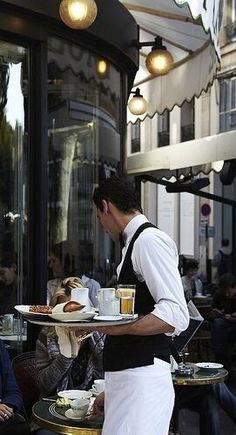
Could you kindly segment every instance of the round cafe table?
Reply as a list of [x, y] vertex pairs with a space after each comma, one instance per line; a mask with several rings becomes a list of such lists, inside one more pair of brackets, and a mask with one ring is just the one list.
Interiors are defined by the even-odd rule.
[[190, 376], [178, 376], [173, 373], [172, 378], [174, 385], [186, 385], [190, 386], [199, 385], [206, 385], [213, 384], [221, 382], [224, 382], [227, 378], [228, 374], [227, 370], [223, 368], [211, 370], [212, 369], [199, 369], [195, 364], [191, 363], [186, 363], [186, 366], [190, 366], [194, 368], [194, 373]]
[[35, 423], [41, 427], [47, 429], [51, 430], [59, 434], [76, 435], [101, 435], [102, 427], [102, 421], [79, 420], [70, 420], [63, 416], [63, 411], [61, 415], [57, 416], [57, 412], [55, 412], [55, 402], [46, 401], [40, 400], [33, 405], [32, 412], [32, 416]]

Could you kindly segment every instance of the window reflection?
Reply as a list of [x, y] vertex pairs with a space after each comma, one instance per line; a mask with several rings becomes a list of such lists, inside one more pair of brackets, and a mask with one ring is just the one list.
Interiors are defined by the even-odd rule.
[[14, 305], [23, 303], [24, 297], [24, 289], [26, 281], [26, 266], [23, 259], [27, 257], [26, 253], [27, 229], [27, 205], [26, 201], [27, 171], [27, 138], [25, 130], [25, 119], [27, 115], [24, 102], [28, 95], [27, 83], [28, 73], [27, 66], [28, 52], [25, 48], [0, 40], [0, 156], [0, 314], [15, 313]]
[[[99, 76], [96, 71], [98, 57], [80, 47], [58, 38], [51, 38], [49, 42], [48, 63], [48, 95], [49, 125], [48, 132], [49, 160], [48, 164], [49, 182], [48, 227], [48, 274], [50, 281], [49, 287], [57, 284], [61, 277], [71, 274], [95, 279], [103, 286], [113, 273], [116, 260], [113, 242], [102, 232], [96, 219], [96, 215], [92, 201], [92, 196], [94, 188], [100, 179], [117, 172], [120, 162], [120, 74], [114, 66], [109, 64], [108, 73], [103, 77]], [[61, 267], [56, 270], [52, 268], [54, 258], [60, 259]]]

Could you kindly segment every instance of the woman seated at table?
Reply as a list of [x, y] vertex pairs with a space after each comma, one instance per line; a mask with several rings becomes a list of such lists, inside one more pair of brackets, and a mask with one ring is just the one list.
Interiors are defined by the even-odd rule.
[[[36, 344], [36, 357], [38, 372], [38, 383], [41, 397], [56, 395], [59, 391], [73, 388], [82, 389], [88, 389], [92, 386], [94, 379], [103, 378], [103, 364], [102, 360], [103, 356], [104, 335], [97, 332], [89, 333], [88, 337], [80, 337], [65, 327], [44, 327], [39, 334]], [[56, 304], [66, 302], [71, 299], [71, 292], [76, 279], [76, 287], [84, 287], [83, 283], [76, 277], [72, 277], [64, 279], [60, 286], [56, 289], [50, 304], [55, 306]], [[52, 433], [41, 430], [36, 434]]]
[[22, 396], [14, 375], [10, 358], [3, 342], [0, 339], [0, 434], [9, 435], [26, 435], [30, 433], [28, 426], [23, 416], [19, 412], [21, 409], [23, 404], [22, 400]]
[[[36, 356], [38, 371], [38, 383], [42, 395], [47, 396], [55, 394], [59, 391], [71, 388], [89, 389], [92, 386], [94, 379], [103, 377], [103, 369], [102, 358], [104, 341], [103, 334], [96, 332], [90, 333], [88, 338], [81, 341], [79, 337], [73, 332], [66, 328], [58, 327], [44, 327], [40, 333], [36, 345]], [[53, 306], [59, 303], [68, 302], [71, 298], [71, 291], [73, 287], [74, 280], [77, 279], [77, 287], [84, 287], [83, 283], [77, 278], [74, 277], [63, 280], [61, 286], [57, 288], [51, 301]]]
[[182, 277], [182, 282], [184, 290], [185, 297], [187, 302], [192, 299], [196, 296], [201, 296], [203, 293], [203, 286], [201, 281], [198, 277], [198, 273], [199, 265], [197, 261], [193, 259], [194, 260], [190, 260], [186, 261], [185, 268], [186, 273], [187, 274]]

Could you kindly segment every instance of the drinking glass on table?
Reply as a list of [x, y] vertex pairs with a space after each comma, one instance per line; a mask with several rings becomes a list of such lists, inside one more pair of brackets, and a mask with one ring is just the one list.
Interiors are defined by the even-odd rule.
[[120, 299], [120, 314], [123, 316], [127, 316], [134, 315], [134, 311], [135, 297], [136, 287], [135, 285], [125, 284], [118, 284], [117, 286], [117, 290], [116, 294]]

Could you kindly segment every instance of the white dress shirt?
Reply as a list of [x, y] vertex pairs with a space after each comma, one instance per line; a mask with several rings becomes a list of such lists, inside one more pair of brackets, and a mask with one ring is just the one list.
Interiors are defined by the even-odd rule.
[[[189, 315], [180, 275], [178, 269], [178, 255], [177, 248], [174, 241], [164, 232], [156, 228], [151, 227], [144, 230], [135, 242], [133, 248], [131, 258], [134, 271], [139, 281], [145, 281], [150, 292], [155, 302], [154, 309], [151, 313], [175, 328], [174, 333], [165, 335], [177, 335], [187, 328], [189, 321]], [[140, 226], [148, 221], [144, 215], [140, 214], [132, 219], [125, 228], [122, 234], [125, 245], [122, 251], [122, 258], [121, 262], [117, 268], [117, 275], [119, 275], [128, 246], [134, 234]]]

